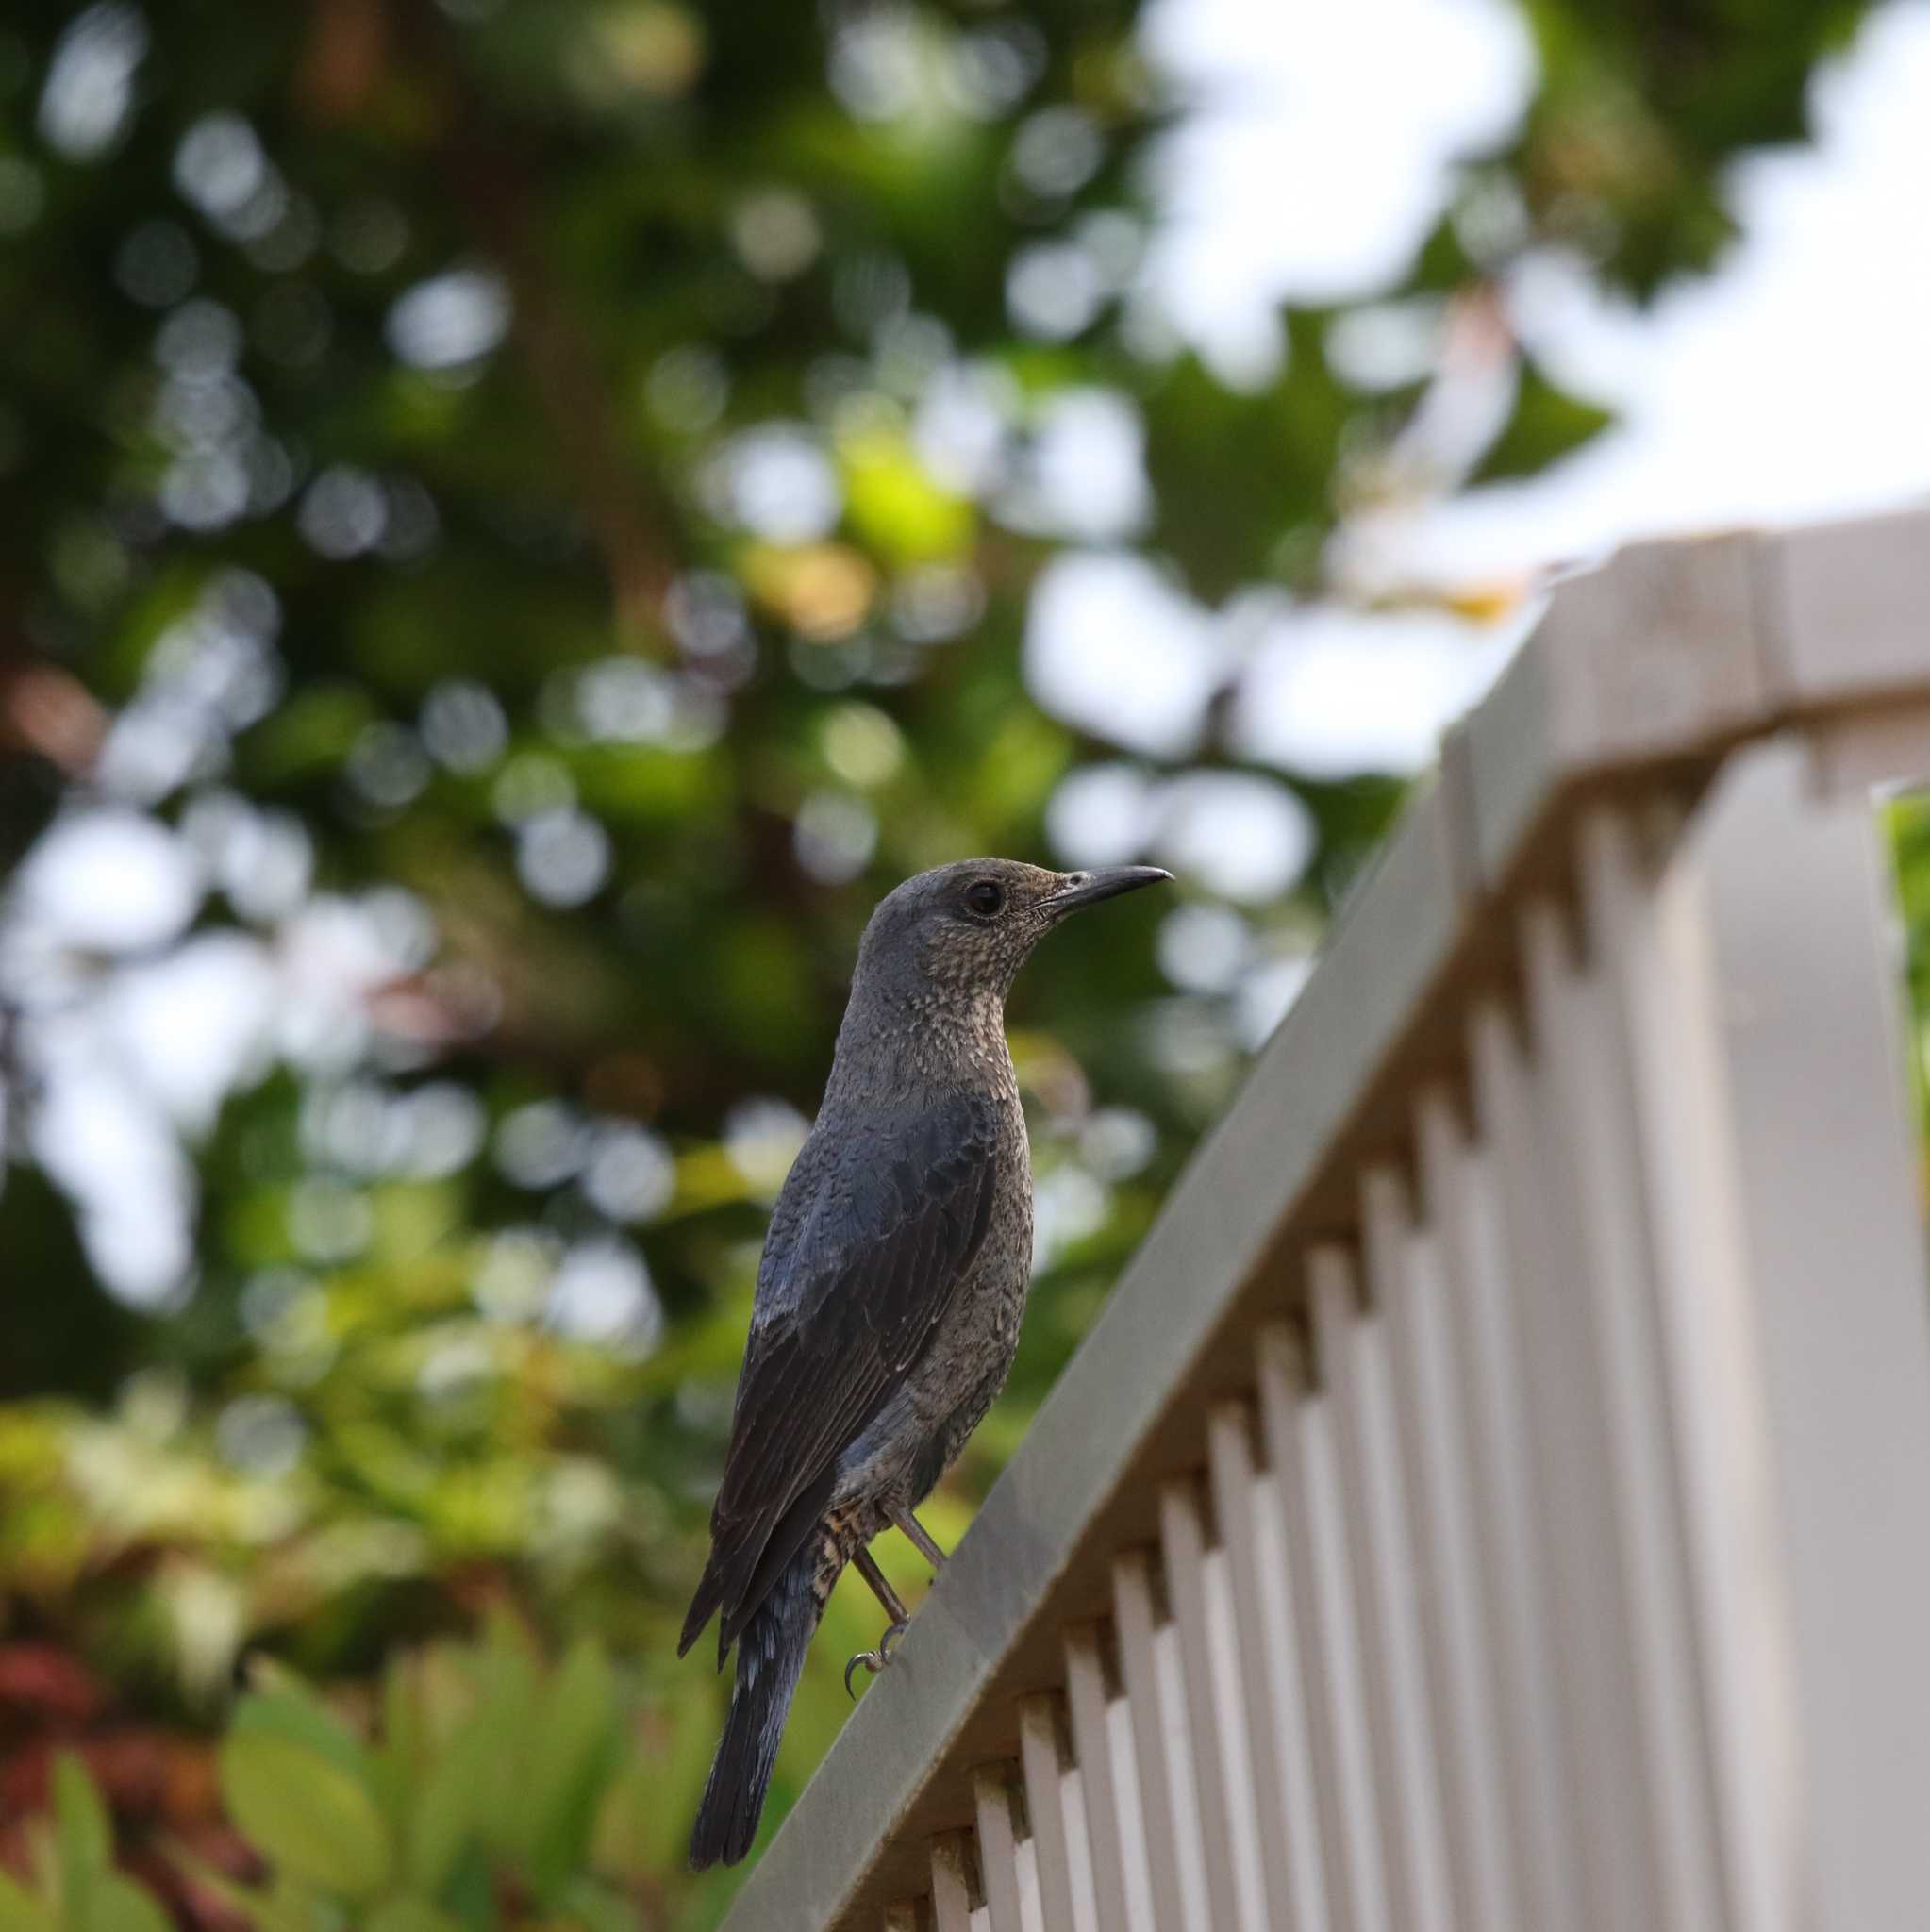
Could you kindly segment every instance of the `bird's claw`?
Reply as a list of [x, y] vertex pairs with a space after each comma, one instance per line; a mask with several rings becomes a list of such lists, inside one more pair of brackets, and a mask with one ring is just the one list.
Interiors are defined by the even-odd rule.
[[844, 1673], [844, 1686], [849, 1696], [855, 1701], [856, 1693], [852, 1687], [853, 1673], [861, 1665], [871, 1674], [874, 1674], [888, 1667], [891, 1660], [890, 1645], [908, 1629], [908, 1622], [901, 1621], [890, 1625], [883, 1634], [875, 1650], [860, 1651], [848, 1660]]

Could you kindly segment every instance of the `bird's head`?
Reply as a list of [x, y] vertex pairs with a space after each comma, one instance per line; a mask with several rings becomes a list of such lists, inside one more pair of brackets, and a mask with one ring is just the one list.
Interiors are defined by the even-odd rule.
[[865, 930], [858, 959], [858, 981], [904, 993], [970, 998], [989, 993], [1001, 1000], [1035, 943], [1062, 920], [1093, 904], [1173, 876], [1157, 867], [1136, 866], [1063, 874], [1007, 859], [980, 858], [960, 861], [915, 875], [898, 886], [880, 902]]

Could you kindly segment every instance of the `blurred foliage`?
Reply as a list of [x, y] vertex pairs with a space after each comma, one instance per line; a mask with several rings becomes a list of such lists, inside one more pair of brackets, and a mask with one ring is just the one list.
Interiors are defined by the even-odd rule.
[[[259, 1924], [313, 1884], [351, 1897], [410, 1862], [421, 1818], [394, 1796], [394, 1756], [598, 1681], [598, 1650], [560, 1675], [440, 1645], [492, 1609], [618, 1654], [651, 1800], [583, 1845], [591, 1784], [556, 1838], [474, 1840], [522, 1889], [495, 1921], [453, 1878], [363, 1923], [515, 1923], [524, 1895], [592, 1924], [714, 1923], [734, 1881], [675, 1858], [722, 1705], [671, 1641], [700, 1557], [767, 1206], [821, 1086], [857, 933], [877, 894], [920, 866], [983, 850], [1060, 860], [1156, 854], [1183, 873], [1183, 901], [1069, 927], [1032, 963], [1011, 1009], [1040, 1180], [1040, 1285], [1010, 1388], [927, 1519], [951, 1541], [1098, 1306], [1197, 1135], [1221, 1106], [1400, 795], [1394, 778], [1332, 779], [1258, 764], [1231, 727], [1245, 662], [1237, 618], [1325, 600], [1506, 615], [1518, 591], [1350, 577], [1338, 541], [1376, 514], [1487, 479], [1533, 475], [1605, 425], [1526, 357], [1507, 319], [1510, 276], [1557, 247], [1606, 285], [1646, 295], [1727, 235], [1722, 169], [1742, 148], [1800, 134], [1805, 79], [1860, 6], [1523, 8], [1542, 66], [1518, 133], [1456, 170], [1443, 214], [1401, 276], [1355, 306], [1282, 315], [1278, 365], [1236, 384], [1175, 337], [1140, 273], [1176, 98], [1136, 38], [1132, 3], [857, 5], [739, 0], [315, 0], [309, 7], [220, 8], [204, 0], [16, 8], [0, 26], [0, 1816], [38, 1809], [60, 1749], [80, 1750], [141, 1870], [187, 1912], [188, 1893], [148, 1857], [163, 1838], [214, 1871], [235, 1867], [237, 1826], [275, 1861]], [[1047, 713], [1024, 681], [1028, 595], [1052, 558], [1094, 534], [1050, 485], [1069, 411], [1105, 405], [1143, 460], [1145, 507], [1104, 533], [1216, 610], [1230, 642], [1219, 691], [1161, 756], [1108, 743]], [[143, 1926], [142, 1905], [104, 1874], [99, 1804], [61, 1781], [53, 1833], [6, 1847], [40, 1906], [0, 1892], [0, 1924]], [[875, 1609], [841, 1589], [814, 1651], [767, 1819], [774, 1824], [844, 1709], [840, 1664], [875, 1636]], [[388, 1723], [372, 1754], [291, 1684], [233, 1703], [241, 1660], [273, 1656], [350, 1692], [383, 1676]], [[1389, 387], [1341, 354], [1341, 331], [1369, 306], [1423, 326], [1429, 370]], [[325, 1848], [242, 1803], [223, 1813], [223, 1749], [334, 1795], [296, 1804], [301, 1829], [338, 1825]], [[1309, 847], [1272, 881], [1242, 867], [1241, 837], [1261, 829]], [[1046, 835], [1082, 797], [1105, 854]], [[880, 1548], [901, 1591], [925, 1579], [895, 1538]]]
[[1922, 1155], [1922, 1188], [1926, 1209], [1930, 1211], [1930, 793], [1916, 790], [1897, 796], [1885, 807], [1885, 824], [1898, 886], [1910, 1019], [1909, 1084], [1920, 1127]]
[[0, 1872], [0, 1925], [7, 1932], [164, 1932], [170, 1921], [149, 1893], [116, 1868], [112, 1820], [95, 1787], [76, 1759], [64, 1757], [54, 1769], [56, 1809], [53, 1823], [33, 1834], [30, 1860], [36, 1889], [29, 1891]]
[[263, 1664], [235, 1708], [218, 1750], [200, 1753], [201, 1767], [217, 1781], [232, 1827], [198, 1842], [158, 1832], [127, 1857], [146, 1885], [119, 1870], [104, 1774], [84, 1748], [56, 1757], [44, 1780], [47, 1807], [17, 1827], [25, 1886], [0, 1873], [0, 1932], [156, 1932], [172, 1922], [160, 1906], [254, 1932], [332, 1932], [350, 1924], [376, 1932], [613, 1932], [661, 1916], [657, 1879], [681, 1832], [664, 1778], [664, 1744], [597, 1642], [580, 1641], [558, 1664], [547, 1667], [523, 1632], [500, 1617], [479, 1643], [440, 1643], [391, 1657], [358, 1724], [289, 1672]]

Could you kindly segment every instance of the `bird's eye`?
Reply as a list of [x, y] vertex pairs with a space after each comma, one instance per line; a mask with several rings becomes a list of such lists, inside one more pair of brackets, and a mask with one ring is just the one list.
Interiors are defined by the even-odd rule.
[[1003, 888], [994, 881], [988, 879], [979, 879], [968, 886], [963, 895], [965, 906], [974, 914], [983, 918], [993, 918], [1005, 908], [1006, 896]]

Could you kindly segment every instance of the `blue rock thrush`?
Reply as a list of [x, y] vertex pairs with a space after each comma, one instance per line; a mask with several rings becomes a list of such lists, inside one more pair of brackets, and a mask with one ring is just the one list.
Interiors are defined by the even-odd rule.
[[854, 1561], [892, 1621], [877, 1650], [852, 1660], [882, 1669], [907, 1615], [866, 1547], [889, 1524], [900, 1528], [937, 1570], [944, 1557], [912, 1514], [959, 1452], [1004, 1384], [1015, 1352], [1031, 1268], [1032, 1187], [1025, 1124], [1004, 1029], [1005, 996], [1032, 946], [1068, 913], [1171, 875], [1147, 866], [1063, 874], [1011, 861], [977, 858], [913, 876], [881, 901], [866, 929], [821, 1112], [779, 1194], [763, 1250], [724, 1473], [711, 1517], [712, 1549], [681, 1634], [680, 1657], [720, 1612], [719, 1668], [736, 1643], [738, 1673], [728, 1718], [691, 1835], [691, 1866], [739, 1861], [751, 1847], [803, 1657], [840, 1573]]

